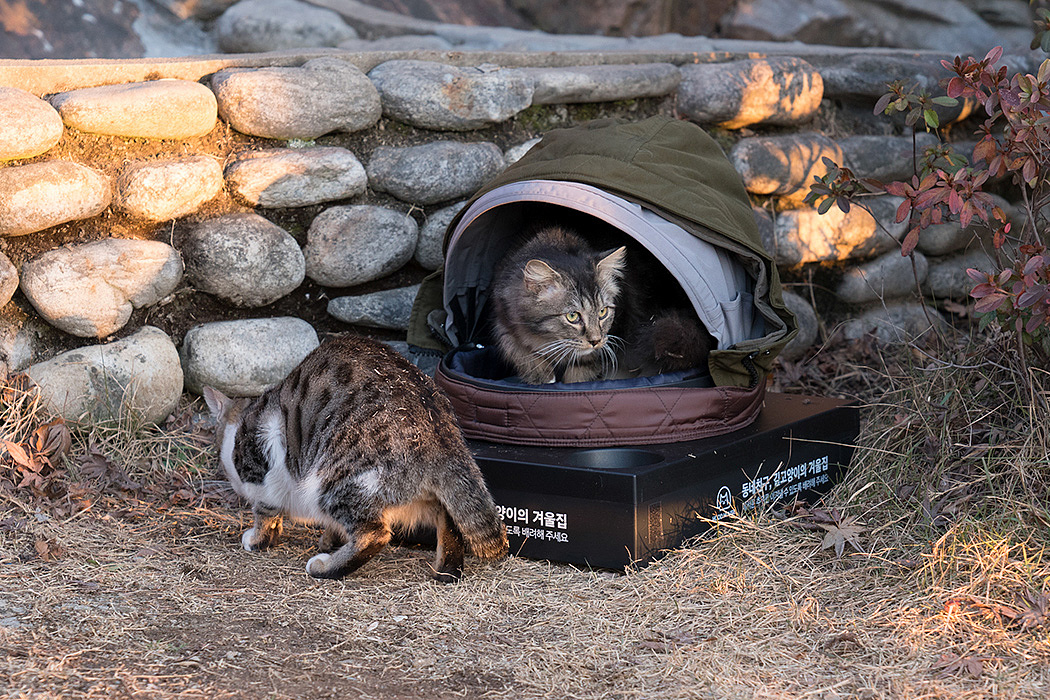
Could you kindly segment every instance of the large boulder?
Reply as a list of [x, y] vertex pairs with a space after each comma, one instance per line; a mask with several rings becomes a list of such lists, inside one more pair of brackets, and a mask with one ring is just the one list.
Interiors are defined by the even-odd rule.
[[266, 306], [296, 289], [305, 278], [305, 260], [299, 245], [287, 231], [255, 213], [237, 213], [219, 217], [203, 222], [185, 234], [180, 241], [180, 249], [185, 259], [187, 279], [194, 287], [241, 307]]
[[110, 205], [112, 185], [110, 178], [102, 172], [68, 161], [44, 161], [18, 166], [0, 168], [0, 200], [5, 204], [0, 209], [0, 236], [18, 236], [37, 232], [71, 221], [90, 218], [102, 213]]
[[123, 327], [128, 321], [134, 309], [155, 304], [174, 290], [182, 277], [183, 265], [178, 253], [164, 242], [110, 238], [90, 243], [58, 248], [48, 251], [25, 263], [21, 273], [21, 289], [43, 319], [59, 329], [79, 337], [106, 337]]
[[230, 396], [256, 396], [278, 383], [311, 351], [320, 344], [317, 334], [311, 325], [302, 319], [290, 317], [279, 317], [215, 322], [196, 326], [186, 333], [180, 353], [186, 389], [200, 395], [204, 386], [210, 386]]
[[51, 104], [25, 91], [16, 88], [0, 87], [0, 161], [29, 158], [48, 151], [59, 142], [64, 130], [62, 119]]
[[119, 419], [123, 422], [141, 420], [154, 423], [162, 422], [175, 409], [183, 389], [183, 375], [177, 349], [166, 333], [154, 327], [144, 326], [131, 336], [108, 344], [89, 346], [63, 353], [49, 360], [30, 366], [28, 374], [40, 390], [41, 397], [49, 408], [70, 421], [94, 421]]
[[271, 67], [255, 69], [229, 69], [220, 71], [212, 77], [211, 83], [217, 97], [219, 114], [235, 129], [243, 133], [273, 139], [313, 139], [334, 131], [354, 132], [374, 125], [382, 114], [380, 99], [375, 87], [354, 64], [334, 57], [323, 57], [309, 61], [300, 67]]

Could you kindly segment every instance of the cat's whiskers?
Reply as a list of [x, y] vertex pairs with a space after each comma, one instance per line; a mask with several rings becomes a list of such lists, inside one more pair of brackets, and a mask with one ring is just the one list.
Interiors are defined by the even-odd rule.
[[547, 370], [552, 370], [563, 362], [567, 355], [572, 352], [569, 339], [556, 339], [537, 348], [530, 357], [530, 361], [533, 362], [535, 367]]

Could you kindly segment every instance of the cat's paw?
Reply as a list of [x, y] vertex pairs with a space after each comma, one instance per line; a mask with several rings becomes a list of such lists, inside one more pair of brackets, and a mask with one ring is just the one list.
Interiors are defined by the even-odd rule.
[[330, 554], [326, 553], [319, 553], [308, 560], [306, 567], [307, 574], [315, 578], [327, 578], [331, 576], [325, 572], [328, 572], [328, 562], [332, 558]]
[[257, 528], [252, 528], [242, 533], [241, 543], [243, 548], [249, 552], [258, 551], [263, 548], [259, 546], [261, 538], [260, 537]]

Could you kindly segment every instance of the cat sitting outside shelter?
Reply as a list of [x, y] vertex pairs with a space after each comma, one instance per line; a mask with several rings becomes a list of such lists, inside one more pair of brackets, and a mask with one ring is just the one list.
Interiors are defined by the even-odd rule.
[[394, 531], [408, 531], [418, 526], [433, 526], [437, 533], [437, 547], [431, 576], [439, 582], [453, 582], [461, 578], [466, 546], [478, 557], [499, 558], [508, 554], [506, 531], [481, 474], [461, 434], [447, 399], [416, 367], [385, 345], [362, 338], [346, 337], [327, 340], [305, 358], [283, 381], [255, 399], [233, 399], [208, 386], [203, 395], [217, 421], [216, 440], [222, 466], [235, 491], [251, 503], [255, 524], [241, 536], [244, 549], [254, 551], [272, 546], [282, 532], [282, 516], [324, 526], [317, 554], [307, 561], [306, 572], [315, 578], [341, 578], [362, 566], [389, 542]]

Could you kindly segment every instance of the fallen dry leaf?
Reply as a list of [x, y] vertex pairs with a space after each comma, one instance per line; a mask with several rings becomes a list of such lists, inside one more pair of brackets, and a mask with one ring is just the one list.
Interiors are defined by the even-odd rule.
[[937, 672], [937, 677], [944, 678], [964, 674], [975, 679], [980, 678], [984, 671], [985, 662], [990, 661], [993, 657], [970, 656], [950, 653], [942, 655], [933, 665], [932, 669]]
[[837, 557], [842, 557], [847, 543], [859, 552], [863, 552], [860, 542], [861, 536], [865, 530], [864, 524], [851, 516], [844, 516], [836, 523], [818, 523], [820, 527], [826, 531], [822, 544], [822, 549], [834, 548]]

